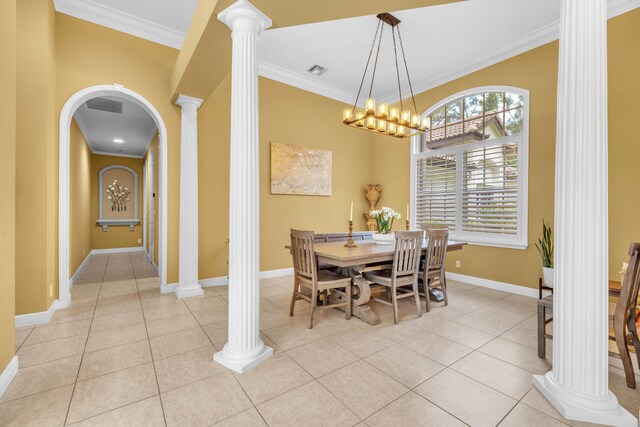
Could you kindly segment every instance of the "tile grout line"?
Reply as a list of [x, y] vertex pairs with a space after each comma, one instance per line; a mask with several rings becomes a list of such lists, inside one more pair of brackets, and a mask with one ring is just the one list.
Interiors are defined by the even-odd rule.
[[95, 317], [95, 312], [97, 307], [99, 296], [102, 291], [102, 288], [104, 280], [104, 274], [105, 274], [108, 262], [110, 255], [107, 259], [107, 263], [105, 263], [105, 268], [98, 293], [98, 297], [95, 304], [92, 315], [91, 320], [89, 327], [89, 331], [86, 338], [85, 343], [76, 375], [76, 378], [72, 390], [63, 425], [67, 425], [67, 422], [72, 402], [73, 401], [77, 385], [80, 371], [82, 368], [84, 357], [88, 342], [91, 328], [91, 326]]
[[[136, 285], [137, 293], [139, 302], [140, 302], [145, 330], [147, 338], [147, 343], [148, 343], [151, 356], [151, 362], [153, 367], [156, 384], [158, 392], [158, 399], [159, 399], [164, 421], [165, 426], [167, 425], [166, 416], [164, 408], [164, 404], [160, 390], [158, 377], [156, 368], [155, 361], [146, 322], [146, 318], [144, 313], [144, 309], [142, 306], [142, 300], [140, 296], [140, 291], [137, 278], [136, 279], [135, 269], [133, 269], [134, 278]], [[133, 262], [131, 260], [131, 253], [129, 253], [129, 258], [133, 266]]]

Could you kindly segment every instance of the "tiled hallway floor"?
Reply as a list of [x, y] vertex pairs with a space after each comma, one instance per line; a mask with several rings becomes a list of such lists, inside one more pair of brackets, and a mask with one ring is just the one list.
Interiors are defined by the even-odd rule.
[[[224, 346], [227, 330], [227, 287], [206, 288], [203, 296], [178, 301], [173, 294], [160, 295], [157, 277], [141, 252], [93, 256], [72, 291], [73, 301], [70, 308], [56, 312], [49, 324], [15, 331], [20, 371], [0, 402], [0, 426], [61, 426], [67, 424], [94, 426], [258, 426], [307, 426], [311, 425], [362, 426], [434, 425], [520, 426], [565, 425], [558, 413], [532, 387], [531, 374], [547, 372], [549, 363], [536, 357], [536, 300], [451, 281], [449, 307], [437, 306], [418, 319], [410, 301], [403, 301], [400, 325], [393, 325], [390, 307], [374, 304], [374, 309], [384, 321], [374, 328], [354, 318], [347, 322], [338, 310], [321, 311], [312, 330], [307, 329], [308, 304], [300, 300], [294, 318], [288, 316], [292, 277], [261, 280], [261, 328], [263, 341], [274, 348], [274, 357], [244, 375], [235, 374], [212, 361], [212, 354]], [[640, 392], [626, 388], [622, 370], [610, 368], [610, 387], [629, 411], [638, 415]]]

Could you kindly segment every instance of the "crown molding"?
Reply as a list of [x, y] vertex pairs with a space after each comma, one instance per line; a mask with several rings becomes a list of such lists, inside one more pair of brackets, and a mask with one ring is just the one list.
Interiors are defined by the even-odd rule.
[[181, 47], [186, 34], [169, 28], [89, 0], [53, 0], [54, 5], [57, 12], [71, 16], [154, 42], [177, 49]]
[[336, 87], [332, 85], [321, 82], [311, 77], [303, 76], [297, 73], [290, 71], [278, 66], [263, 61], [259, 61], [258, 68], [259, 75], [295, 87], [323, 96], [349, 104], [352, 104], [355, 98], [355, 94], [350, 93], [350, 92]]
[[[415, 94], [421, 93], [474, 72], [508, 59], [551, 42], [559, 38], [559, 21], [555, 21], [491, 50], [483, 57], [472, 63], [414, 83], [413, 88]], [[351, 104], [355, 98], [356, 94], [290, 71], [272, 64], [260, 60], [259, 67], [259, 75], [305, 90], [346, 103]], [[607, 5], [608, 9], [608, 18], [610, 19], [640, 7], [640, 0], [609, 0]], [[383, 102], [394, 103], [399, 101], [398, 92], [394, 91], [378, 96], [379, 100]], [[402, 88], [403, 93], [410, 93], [408, 85]]]
[[92, 151], [92, 154], [99, 155], [103, 155], [115, 157], [122, 157], [131, 158], [142, 159], [146, 156], [142, 155], [135, 155], [129, 154], [117, 153], [101, 151]]

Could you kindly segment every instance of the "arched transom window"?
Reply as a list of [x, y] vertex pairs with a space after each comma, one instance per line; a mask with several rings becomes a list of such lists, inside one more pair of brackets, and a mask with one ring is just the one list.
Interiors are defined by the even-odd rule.
[[529, 103], [528, 91], [510, 87], [482, 87], [459, 93], [437, 104], [425, 113], [429, 120], [429, 129], [425, 134], [414, 138], [412, 157], [412, 202], [416, 226], [424, 228], [428, 224], [447, 225], [450, 229], [451, 238], [478, 244], [506, 247], [525, 248], [527, 244], [528, 119]]

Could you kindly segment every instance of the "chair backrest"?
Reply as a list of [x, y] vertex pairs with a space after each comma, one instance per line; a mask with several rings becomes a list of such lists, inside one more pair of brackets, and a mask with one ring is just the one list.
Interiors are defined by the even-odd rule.
[[393, 264], [393, 272], [394, 276], [403, 276], [413, 274], [417, 274], [419, 267], [419, 262], [421, 257], [423, 240], [423, 231], [397, 231]]
[[293, 266], [295, 274], [314, 281], [317, 277], [317, 265], [314, 250], [314, 232], [312, 231], [296, 230], [292, 229], [290, 230], [291, 244], [291, 251], [293, 259]]
[[614, 316], [614, 329], [623, 328], [630, 322], [635, 323], [635, 313], [640, 285], [640, 243], [632, 242], [629, 251], [630, 257], [627, 269], [627, 272], [621, 285], [620, 295], [616, 305]]
[[429, 271], [442, 269], [444, 265], [448, 241], [448, 228], [438, 227], [440, 228], [431, 228], [427, 229], [427, 238], [428, 242], [425, 260], [425, 270]]

